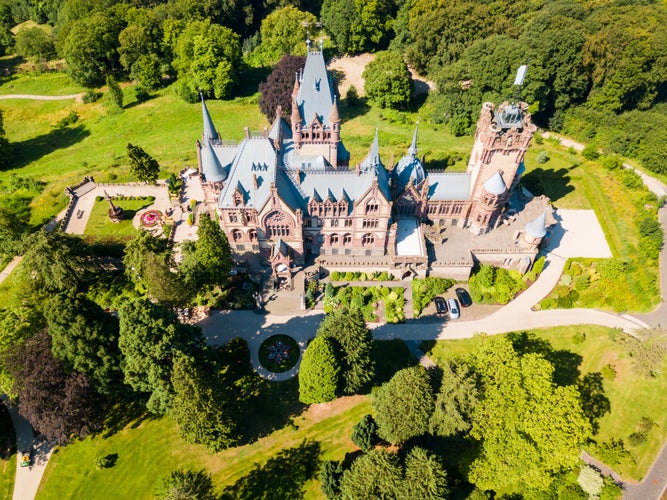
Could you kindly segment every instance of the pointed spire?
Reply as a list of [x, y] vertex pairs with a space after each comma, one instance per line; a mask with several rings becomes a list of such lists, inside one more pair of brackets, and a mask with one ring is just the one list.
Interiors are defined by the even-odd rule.
[[209, 113], [206, 105], [204, 99], [203, 93], [200, 93], [202, 105], [203, 122], [204, 130], [204, 141], [213, 140], [218, 140], [218, 135]]
[[335, 97], [333, 103], [329, 116], [329, 121], [332, 123], [337, 123], [341, 122], [338, 109], [337, 100]]
[[488, 178], [485, 182], [483, 186], [488, 193], [492, 195], [498, 196], [504, 193], [507, 189], [507, 188], [501, 174], [500, 170], [498, 170]]
[[418, 130], [419, 122], [417, 122], [416, 125], [411, 145], [408, 151], [409, 155], [416, 156], [417, 152], [417, 144]]
[[207, 182], [224, 182], [227, 178], [229, 173], [227, 168], [223, 167], [213, 149], [210, 140], [207, 140], [206, 147], [201, 148], [201, 154], [202, 172], [204, 177]]
[[294, 101], [297, 97], [299, 90], [300, 86], [299, 81], [299, 74], [297, 73], [295, 73], [295, 81], [293, 90], [292, 94], [292, 98]]

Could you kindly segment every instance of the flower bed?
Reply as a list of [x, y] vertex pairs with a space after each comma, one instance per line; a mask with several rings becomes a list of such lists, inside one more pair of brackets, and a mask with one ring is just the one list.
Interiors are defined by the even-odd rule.
[[300, 351], [298, 343], [291, 337], [284, 335], [274, 335], [265, 340], [260, 346], [259, 353], [259, 361], [269, 371], [276, 373], [284, 372], [294, 367], [298, 360], [300, 355]]
[[154, 210], [148, 210], [142, 214], [140, 218], [140, 222], [143, 227], [153, 227], [161, 222], [162, 214], [160, 211], [152, 209]]

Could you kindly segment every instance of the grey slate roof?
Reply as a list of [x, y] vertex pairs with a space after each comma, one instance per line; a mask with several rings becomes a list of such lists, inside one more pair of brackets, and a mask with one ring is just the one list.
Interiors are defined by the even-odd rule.
[[389, 202], [391, 199], [389, 180], [389, 175], [381, 161], [379, 151], [378, 131], [376, 128], [374, 139], [368, 154], [364, 160], [360, 163], [360, 170], [362, 171], [373, 170], [376, 176], [378, 183], [378, 187]]
[[422, 163], [417, 156], [417, 141], [418, 125], [417, 123], [411, 145], [408, 150], [408, 153], [400, 159], [395, 168], [394, 172], [398, 185], [398, 189], [402, 190], [412, 181], [414, 185], [418, 185], [427, 177]]
[[325, 126], [330, 127], [329, 115], [331, 111], [335, 96], [332, 83], [328, 74], [322, 52], [317, 50], [313, 51], [309, 49], [300, 82], [300, 86], [296, 99], [297, 104], [301, 113], [302, 121], [302, 125], [310, 123], [316, 114]]
[[431, 173], [428, 178], [429, 180], [429, 192], [428, 196], [429, 200], [438, 201], [454, 200], [455, 201], [469, 200], [471, 176], [469, 173]]
[[533, 220], [527, 223], [525, 229], [527, 234], [533, 237], [538, 238], [543, 238], [546, 234], [546, 210], [545, 210]]
[[291, 129], [282, 117], [275, 119], [273, 123], [269, 132], [269, 138], [273, 140], [278, 139], [287, 139], [292, 138], [292, 133]]
[[[244, 139], [237, 147], [229, 173], [228, 180], [225, 184], [220, 194], [218, 206], [222, 208], [235, 206], [233, 195], [237, 188], [244, 194], [244, 205], [253, 206], [259, 209], [269, 198], [271, 184], [276, 178], [276, 153], [270, 140], [264, 137], [252, 137]], [[256, 178], [257, 187], [254, 186]]]
[[501, 171], [497, 171], [489, 177], [483, 184], [484, 189], [490, 194], [498, 196], [504, 193], [507, 189], [504, 181], [500, 172]]
[[204, 100], [203, 94], [201, 94], [202, 109], [203, 119], [204, 137], [204, 141], [213, 140], [219, 140], [218, 134], [214, 126]]
[[201, 149], [202, 174], [205, 182], [219, 182], [224, 181], [228, 178], [230, 162], [223, 166], [215, 152], [210, 140], [207, 140], [207, 142]]

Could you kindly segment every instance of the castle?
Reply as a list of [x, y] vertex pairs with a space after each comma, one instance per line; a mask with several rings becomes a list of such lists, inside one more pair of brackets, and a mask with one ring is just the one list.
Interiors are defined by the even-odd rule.
[[197, 145], [199, 176], [210, 213], [216, 212], [234, 253], [258, 253], [269, 260], [277, 279], [289, 279], [293, 269], [313, 259], [326, 269], [387, 271], [403, 278], [432, 275], [467, 279], [476, 260], [525, 272], [531, 265], [552, 221], [550, 201], [543, 197], [534, 198], [517, 185], [524, 170], [523, 160], [535, 130], [525, 103], [483, 104], [466, 173], [428, 172], [418, 156], [418, 125], [406, 155], [388, 169], [381, 161], [377, 132], [366, 157], [351, 167], [350, 156], [341, 139], [341, 124], [335, 92], [320, 49], [309, 47], [305, 67], [295, 80], [289, 124], [278, 109], [272, 126], [257, 134], [245, 129], [245, 138], [239, 144], [221, 140], [202, 97], [203, 135]]

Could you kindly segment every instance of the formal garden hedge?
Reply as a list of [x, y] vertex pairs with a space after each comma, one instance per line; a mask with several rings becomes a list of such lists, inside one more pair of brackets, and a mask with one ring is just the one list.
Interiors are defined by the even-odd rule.
[[324, 312], [328, 313], [340, 306], [354, 305], [362, 311], [366, 322], [376, 322], [380, 320], [376, 314], [381, 301], [384, 305], [385, 322], [390, 323], [399, 323], [405, 321], [404, 306], [404, 288], [393, 288], [381, 286], [370, 287], [348, 286], [335, 286], [330, 282], [325, 286], [324, 299]]
[[360, 272], [346, 272], [332, 271], [329, 278], [333, 281], [393, 281], [396, 279], [393, 274], [383, 271], [384, 272], [377, 271], [372, 273]]

